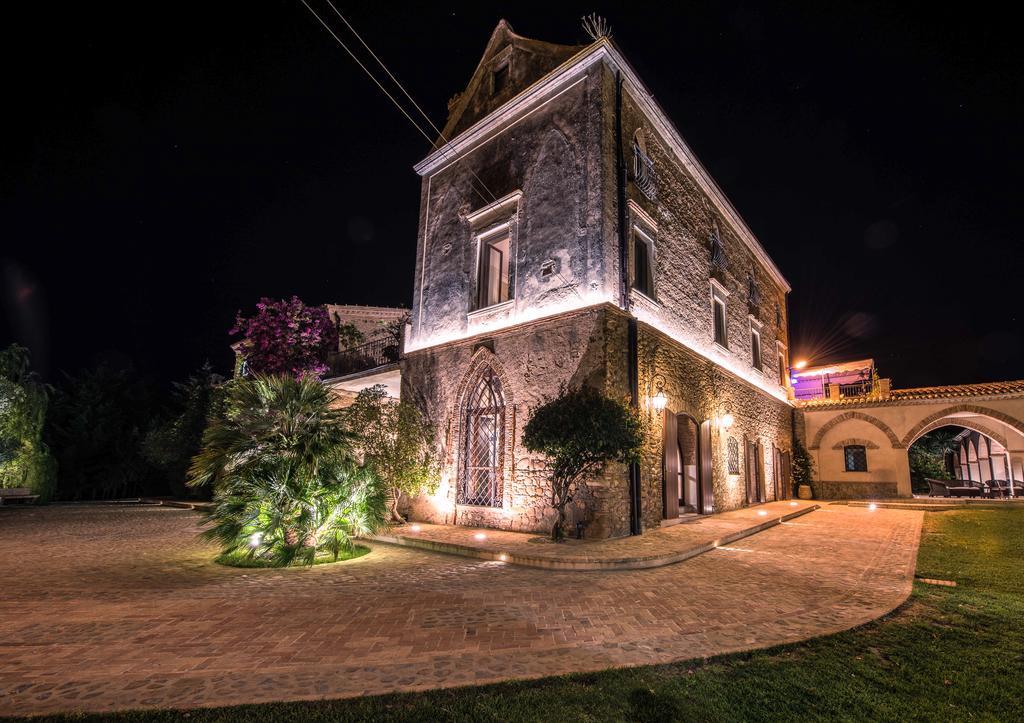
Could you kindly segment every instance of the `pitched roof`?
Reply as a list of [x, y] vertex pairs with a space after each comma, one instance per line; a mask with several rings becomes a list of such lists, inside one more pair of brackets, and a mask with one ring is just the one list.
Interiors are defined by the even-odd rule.
[[1024, 380], [1016, 380], [1012, 381], [989, 382], [972, 384], [924, 387], [905, 389], [896, 389], [891, 391], [891, 398], [902, 400], [931, 399], [955, 397], [1004, 395], [1024, 393]]
[[861, 396], [845, 397], [837, 400], [828, 398], [802, 400], [797, 405], [801, 407], [818, 409], [866, 405], [873, 405], [955, 398], [999, 396], [1004, 395], [1024, 395], [1024, 380], [1005, 381], [970, 384], [922, 387], [903, 389], [892, 389], [888, 397], [874, 396]]
[[[557, 67], [581, 50], [584, 46], [563, 45], [526, 38], [515, 33], [506, 19], [501, 19], [493, 31], [482, 56], [464, 91], [453, 98], [449, 105], [449, 116], [443, 130], [443, 138], [451, 139]], [[505, 63], [507, 57], [509, 71], [507, 85], [501, 92], [492, 92], [490, 74]], [[438, 139], [438, 146], [445, 141]]]

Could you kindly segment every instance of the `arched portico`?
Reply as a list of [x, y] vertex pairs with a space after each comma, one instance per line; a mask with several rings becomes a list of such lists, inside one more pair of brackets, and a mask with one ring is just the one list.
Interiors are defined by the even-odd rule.
[[888, 395], [836, 400], [815, 400], [801, 404], [805, 442], [815, 461], [820, 495], [837, 498], [911, 496], [908, 449], [926, 434], [946, 426], [956, 426], [976, 433], [964, 452], [971, 475], [983, 482], [992, 479], [1024, 480], [1024, 410], [1024, 381], [993, 384], [968, 385], [891, 391]]

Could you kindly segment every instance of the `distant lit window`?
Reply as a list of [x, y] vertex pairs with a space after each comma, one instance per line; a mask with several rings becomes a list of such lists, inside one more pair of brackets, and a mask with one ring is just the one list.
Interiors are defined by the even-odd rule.
[[509, 79], [509, 63], [505, 62], [492, 72], [492, 91], [494, 95], [497, 95], [507, 87]]
[[482, 239], [480, 245], [480, 262], [478, 278], [478, 287], [477, 308], [483, 308], [507, 301], [510, 297], [509, 292], [510, 250], [510, 236], [505, 233], [488, 239]]
[[750, 332], [751, 360], [752, 366], [759, 371], [763, 371], [763, 363], [761, 349], [761, 336], [759, 331], [752, 327]]
[[849, 472], [867, 472], [866, 448], [862, 445], [850, 445], [844, 447], [845, 466], [845, 470]]
[[713, 335], [715, 343], [723, 347], [728, 347], [727, 319], [727, 303], [726, 301], [727, 293], [723, 288], [712, 282], [712, 306], [713, 328]]
[[638, 228], [634, 227], [633, 238], [633, 270], [632, 287], [651, 299], [655, 299], [655, 291], [653, 275], [653, 241], [648, 235]]

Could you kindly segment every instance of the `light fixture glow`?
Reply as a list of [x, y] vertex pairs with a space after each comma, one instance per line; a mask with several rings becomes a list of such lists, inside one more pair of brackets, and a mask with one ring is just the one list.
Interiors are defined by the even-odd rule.
[[669, 400], [663, 390], [659, 389], [657, 393], [651, 398], [651, 405], [654, 410], [661, 411], [665, 409]]
[[487, 535], [481, 532], [479, 532], [474, 534], [474, 538], [479, 541], [482, 541], [486, 539]]
[[868, 505], [868, 509], [873, 511], [877, 509], [877, 504], [873, 503], [871, 503]]
[[793, 507], [798, 506], [798, 502], [792, 501], [788, 504]]
[[727, 413], [721, 417], [721, 424], [723, 428], [727, 429], [731, 427], [734, 423], [734, 419], [733, 415]]
[[415, 533], [420, 533], [421, 529], [420, 525], [416, 524], [412, 524], [414, 525], [411, 525], [410, 530]]
[[802, 359], [797, 361], [794, 365], [794, 369], [804, 369], [808, 364], [807, 360]]
[[758, 513], [759, 516], [767, 516], [767, 512], [764, 510], [759, 510]]
[[500, 553], [498, 557], [499, 561], [505, 562], [508, 560], [508, 556], [504, 553]]
[[261, 544], [263, 532], [255, 532], [250, 536], [249, 541], [249, 546], [253, 548], [257, 547]]

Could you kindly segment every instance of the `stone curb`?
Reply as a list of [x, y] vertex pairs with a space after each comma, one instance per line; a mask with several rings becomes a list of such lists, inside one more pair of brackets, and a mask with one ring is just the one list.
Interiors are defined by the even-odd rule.
[[852, 501], [844, 504], [849, 507], [862, 508], [868, 508], [873, 504], [876, 508], [937, 512], [971, 509], [973, 508], [986, 510], [1007, 508], [1012, 509], [1019, 509], [1024, 507], [1024, 502], [989, 500], [980, 500], [969, 503], [958, 502], [942, 503], [909, 503]]
[[198, 510], [205, 510], [212, 507], [212, 503], [203, 501], [189, 502], [173, 500], [168, 500], [152, 498], [144, 498], [139, 501], [144, 504], [151, 504], [160, 506], [164, 506], [183, 509]]
[[655, 568], [675, 564], [771, 528], [785, 522], [819, 509], [820, 505], [814, 504], [807, 507], [726, 535], [710, 542], [701, 544], [679, 552], [665, 555], [597, 560], [541, 557], [503, 551], [492, 547], [472, 546], [432, 540], [404, 535], [382, 535], [366, 536], [366, 540], [436, 552], [501, 562], [527, 567], [554, 570], [592, 571], [599, 570], [631, 570]]

